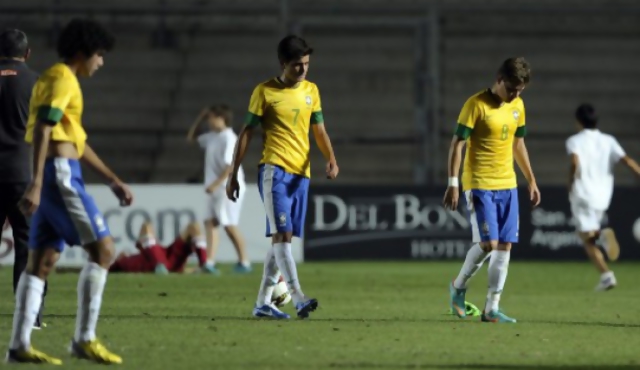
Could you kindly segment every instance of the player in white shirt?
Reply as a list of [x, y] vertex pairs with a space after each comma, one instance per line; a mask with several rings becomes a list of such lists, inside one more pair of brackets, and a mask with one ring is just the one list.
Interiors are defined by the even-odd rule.
[[[225, 104], [212, 106], [203, 110], [190, 129], [188, 135], [188, 140], [192, 142], [196, 140], [205, 153], [204, 186], [208, 197], [205, 214], [205, 227], [206, 231], [208, 260], [203, 269], [207, 273], [220, 274], [215, 265], [215, 257], [219, 242], [218, 227], [222, 226], [232, 242], [237, 252], [239, 261], [233, 270], [238, 273], [251, 273], [251, 266], [247, 256], [245, 243], [238, 226], [244, 194], [242, 190], [239, 199], [234, 203], [226, 197], [226, 182], [232, 170], [233, 151], [237, 140], [237, 136], [230, 126], [233, 118], [231, 109]], [[201, 123], [206, 121], [210, 130], [195, 137]], [[241, 189], [245, 189], [243, 172], [241, 168], [238, 175], [238, 180], [241, 184]]]
[[614, 273], [608, 267], [603, 255], [598, 247], [598, 243], [603, 247], [610, 261], [616, 261], [619, 256], [619, 246], [614, 231], [610, 228], [600, 228], [603, 218], [610, 204], [614, 188], [614, 181], [613, 168], [620, 161], [640, 176], [640, 167], [633, 159], [628, 156], [618, 142], [613, 136], [603, 133], [597, 129], [598, 119], [594, 107], [588, 104], [583, 104], [576, 109], [576, 118], [580, 127], [580, 132], [570, 137], [565, 144], [571, 163], [569, 189], [569, 196], [573, 217], [577, 231], [585, 246], [587, 254], [601, 275], [599, 283], [595, 290], [602, 291], [614, 288], [617, 283]]

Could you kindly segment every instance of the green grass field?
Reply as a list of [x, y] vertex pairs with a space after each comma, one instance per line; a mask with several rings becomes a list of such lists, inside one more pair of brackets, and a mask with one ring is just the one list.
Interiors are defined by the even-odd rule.
[[[262, 271], [246, 276], [226, 274], [218, 278], [204, 275], [176, 276], [110, 275], [97, 332], [105, 343], [124, 357], [124, 368], [135, 369], [521, 369], [640, 369], [640, 266], [632, 264], [615, 265], [620, 287], [605, 293], [592, 292], [598, 276], [588, 263], [568, 264], [512, 263], [502, 304], [505, 311], [519, 320], [516, 325], [483, 324], [476, 318], [461, 320], [447, 315], [448, 282], [458, 270], [459, 263], [306, 263], [299, 270], [305, 292], [319, 299], [321, 307], [309, 320], [273, 321], [252, 319], [250, 315]], [[46, 314], [47, 328], [33, 334], [33, 345], [48, 353], [62, 357], [67, 368], [85, 368], [98, 366], [71, 359], [65, 349], [74, 331], [77, 275], [57, 274], [51, 278]], [[3, 335], [0, 350], [5, 351], [10, 334], [13, 308], [9, 269], [1, 269], [0, 331]], [[485, 267], [471, 284], [467, 299], [481, 306], [486, 292], [486, 271]], [[285, 311], [294, 312], [290, 304]]]

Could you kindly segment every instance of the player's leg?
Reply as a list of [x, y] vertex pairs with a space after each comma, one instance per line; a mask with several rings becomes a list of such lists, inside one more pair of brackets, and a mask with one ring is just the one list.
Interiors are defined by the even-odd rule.
[[[153, 227], [150, 222], [144, 222], [140, 229], [139, 236], [136, 245], [141, 253], [149, 262], [145, 267], [149, 264], [153, 266], [155, 273], [162, 275], [168, 274], [168, 262], [165, 249], [158, 242]], [[144, 269], [141, 265], [138, 269]], [[127, 267], [136, 267], [132, 265]]]
[[[17, 198], [8, 211], [8, 219], [12, 228], [14, 244], [14, 268], [13, 272], [14, 292], [16, 291], [18, 282], [22, 273], [26, 268], [29, 251], [28, 245], [29, 231], [29, 220], [19, 209], [17, 205], [18, 201]], [[41, 329], [44, 325], [42, 322], [42, 316], [44, 308], [44, 298], [46, 297], [47, 287], [47, 283], [45, 280], [45, 286], [43, 292], [42, 304], [34, 325], [34, 329]], [[1, 214], [0, 219], [3, 219]]]
[[235, 203], [226, 198], [220, 217], [220, 222], [229, 238], [234, 246], [238, 256], [238, 263], [234, 268], [235, 273], [249, 273], [252, 271], [250, 262], [247, 255], [245, 241], [238, 227], [244, 194], [243, 188], [241, 188], [239, 196]]
[[[583, 243], [587, 255], [600, 274], [600, 280], [596, 288], [597, 291], [604, 291], [609, 290], [615, 287], [617, 283], [614, 273], [610, 270], [598, 245], [598, 240], [605, 235], [600, 232], [602, 212], [594, 210], [585, 205], [581, 204], [572, 203], [571, 207], [574, 220], [578, 234]], [[619, 255], [619, 247], [612, 231], [608, 231], [609, 239]], [[606, 248], [608, 243], [604, 243]]]
[[96, 337], [96, 328], [109, 268], [116, 256], [115, 247], [107, 225], [104, 219], [96, 206], [93, 198], [86, 193], [81, 175], [80, 161], [55, 157], [54, 162], [55, 184], [57, 188], [49, 196], [51, 200], [56, 202], [63, 211], [55, 218], [51, 217], [47, 218], [61, 234], [68, 245], [82, 245], [89, 256], [80, 273], [77, 286], [78, 302], [75, 333], [71, 345], [71, 354], [76, 357], [100, 363], [114, 364], [123, 362], [121, 358], [107, 350]]
[[192, 246], [192, 249], [195, 251], [198, 261], [200, 269], [205, 268], [208, 259], [207, 246], [205, 238], [202, 234], [201, 230], [199, 226], [196, 222], [192, 222], [186, 227], [188, 228], [184, 231], [188, 233], [189, 241]]
[[[280, 270], [284, 276], [291, 294], [293, 302], [299, 318], [307, 318], [311, 312], [315, 311], [318, 305], [317, 299], [306, 297], [303, 292], [301, 286], [298, 276], [296, 263], [293, 257], [291, 247], [291, 236], [286, 240], [282, 240], [280, 244], [274, 243], [276, 259]], [[306, 216], [309, 184], [309, 179], [303, 176], [293, 175], [291, 181], [288, 185], [290, 190], [294, 195], [292, 202], [292, 210], [291, 214], [292, 232], [292, 237], [302, 238]]]
[[45, 281], [57, 261], [65, 243], [46, 220], [43, 214], [44, 210], [47, 206], [46, 201], [32, 217], [32, 223], [30, 231], [29, 244], [34, 247], [29, 251], [28, 262], [25, 270], [21, 275], [16, 291], [16, 301], [13, 322], [12, 333], [6, 360], [8, 362], [46, 363], [58, 365], [62, 363], [59, 359], [51, 357], [34, 349], [31, 345], [31, 332], [42, 302], [42, 297], [45, 287]]
[[[253, 312], [253, 316], [260, 317], [267, 317], [279, 319], [289, 319], [289, 315], [279, 310], [276, 306], [271, 303], [271, 297], [278, 280], [280, 274], [275, 254], [275, 246], [273, 243], [275, 235], [278, 235], [279, 230], [286, 233], [288, 220], [290, 226], [290, 215], [291, 201], [287, 194], [283, 181], [284, 171], [276, 166], [268, 165], [261, 165], [259, 171], [259, 177], [258, 186], [261, 197], [263, 201], [266, 215], [266, 236], [272, 238], [272, 244], [267, 251], [264, 263], [263, 274], [257, 300]], [[276, 222], [276, 214], [281, 214], [285, 216], [280, 225]]]
[[[467, 285], [468, 281], [473, 277], [483, 264], [492, 251], [491, 236], [487, 231], [491, 228], [497, 229], [497, 224], [493, 225], [493, 217], [490, 211], [493, 206], [490, 192], [468, 190], [464, 193], [472, 231], [472, 246], [467, 253], [465, 260], [457, 278], [450, 285], [450, 304], [451, 308], [456, 315], [461, 318], [466, 317], [466, 304], [465, 304]], [[483, 232], [480, 231], [482, 226]]]
[[518, 242], [519, 229], [519, 207], [517, 189], [495, 191], [494, 194], [497, 207], [498, 241], [497, 249], [494, 250], [488, 268], [488, 290], [487, 299], [482, 317], [483, 321], [493, 322], [514, 323], [517, 321], [505, 315], [500, 309], [500, 300], [507, 278], [512, 244]]
[[206, 244], [207, 260], [204, 266], [201, 267], [202, 272], [219, 275], [220, 271], [215, 266], [215, 260], [219, 244], [220, 209], [221, 209], [223, 200], [226, 199], [226, 194], [221, 194], [216, 193], [209, 195], [205, 210], [205, 220], [204, 224], [205, 230]]
[[155, 265], [149, 262], [146, 257], [142, 254], [137, 254], [128, 256], [124, 253], [120, 253], [113, 264], [109, 267], [109, 274], [116, 273], [153, 273], [155, 270]]

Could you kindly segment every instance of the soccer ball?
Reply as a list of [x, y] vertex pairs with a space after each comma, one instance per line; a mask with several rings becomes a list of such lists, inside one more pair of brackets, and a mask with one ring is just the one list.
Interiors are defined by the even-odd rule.
[[282, 307], [291, 301], [291, 296], [289, 292], [288, 288], [286, 284], [283, 280], [280, 280], [274, 288], [271, 300], [273, 304], [278, 307]]

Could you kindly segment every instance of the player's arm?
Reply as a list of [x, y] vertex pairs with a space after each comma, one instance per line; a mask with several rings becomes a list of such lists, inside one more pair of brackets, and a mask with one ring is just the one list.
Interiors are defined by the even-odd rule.
[[37, 111], [36, 121], [33, 129], [32, 144], [33, 149], [32, 164], [32, 180], [19, 205], [22, 211], [28, 215], [32, 214], [38, 208], [40, 201], [40, 197], [44, 175], [44, 165], [48, 152], [53, 128], [62, 120], [63, 113], [69, 103], [70, 99], [68, 84], [65, 80], [58, 78], [50, 78], [43, 81], [41, 101]]
[[632, 157], [628, 156], [622, 147], [616, 139], [612, 137], [612, 150], [613, 162], [616, 163], [620, 162], [632, 171], [638, 176], [640, 176], [640, 167], [636, 161]]
[[98, 156], [88, 143], [85, 145], [85, 150], [81, 160], [84, 163], [101, 176], [109, 185], [112, 190], [118, 198], [122, 206], [127, 206], [131, 204], [132, 200], [132, 195], [126, 184], [119, 179], [115, 174]]
[[482, 117], [482, 110], [477, 99], [473, 97], [465, 102], [459, 115], [457, 126], [451, 141], [448, 156], [448, 167], [449, 187], [458, 189], [459, 185], [458, 179], [462, 158], [462, 151], [466, 142], [471, 136], [475, 127], [476, 122]]
[[247, 114], [245, 120], [245, 124], [239, 135], [233, 152], [231, 174], [227, 186], [227, 194], [228, 198], [234, 201], [239, 197], [239, 183], [237, 178], [239, 170], [256, 128], [261, 125], [265, 109], [266, 104], [263, 90], [261, 84], [254, 89], [251, 97]]
[[324, 125], [324, 118], [321, 106], [321, 100], [318, 87], [314, 85], [314, 89], [312, 90], [313, 101], [312, 113], [310, 119], [310, 123], [316, 144], [322, 153], [327, 163], [326, 166], [326, 174], [328, 179], [335, 179], [339, 173], [339, 169], [333, 148], [332, 147], [331, 141]]
[[513, 149], [514, 157], [518, 166], [525, 177], [529, 185], [530, 199], [534, 207], [539, 204], [541, 199], [540, 194], [532, 168], [524, 139], [526, 135], [526, 127], [524, 124], [524, 112], [522, 115], [522, 122], [516, 130], [513, 145]]
[[536, 184], [536, 180], [533, 172], [525, 142], [524, 137], [520, 137], [516, 136], [514, 139], [513, 148], [514, 156], [517, 164], [529, 184]]
[[44, 165], [47, 155], [53, 126], [56, 124], [51, 122], [38, 120], [35, 125], [33, 133], [33, 140], [32, 177], [32, 185], [40, 187], [42, 186], [44, 171]]
[[620, 159], [621, 164], [622, 163], [628, 168], [632, 171], [638, 176], [640, 176], [640, 165], [632, 158], [627, 155], [626, 155]]
[[208, 109], [204, 108], [197, 117], [190, 127], [187, 134], [187, 141], [190, 142], [194, 142], [196, 139], [196, 133], [200, 125], [204, 120], [204, 119], [208, 113]]
[[235, 140], [225, 143], [223, 160], [226, 167], [218, 178], [208, 185], [206, 191], [211, 194], [214, 191], [232, 174], [233, 170], [233, 164], [235, 145]]
[[327, 178], [331, 179], [335, 179], [339, 173], [339, 169], [332, 146], [330, 138], [326, 130], [324, 123], [312, 123], [312, 129], [315, 141], [318, 147], [322, 153], [324, 157], [327, 162], [326, 172]]
[[574, 153], [570, 153], [570, 165], [569, 174], [568, 191], [571, 192], [579, 166], [579, 160], [578, 156]]

